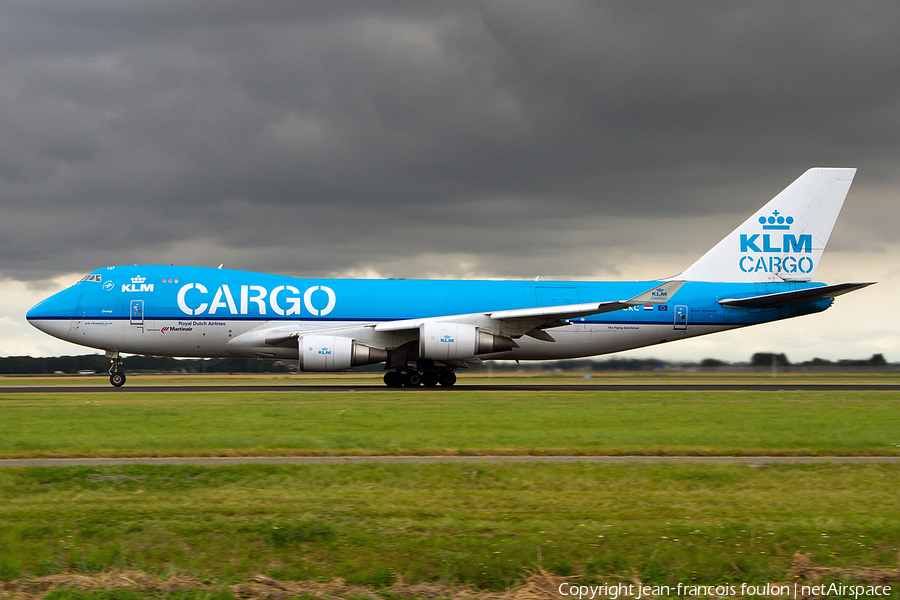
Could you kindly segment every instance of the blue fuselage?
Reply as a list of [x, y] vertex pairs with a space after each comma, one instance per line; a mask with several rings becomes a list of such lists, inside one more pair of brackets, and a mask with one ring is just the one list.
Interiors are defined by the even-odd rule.
[[[286, 325], [314, 329], [355, 326], [364, 327], [397, 320], [610, 301], [634, 296], [661, 282], [512, 281], [500, 280], [413, 280], [303, 279], [259, 273], [184, 266], [118, 266], [97, 270], [75, 285], [52, 296], [32, 308], [26, 317], [33, 325], [57, 337], [89, 347], [118, 352], [178, 356], [252, 356], [295, 357], [298, 351], [286, 344], [265, 352], [229, 342], [253, 329]], [[570, 320], [551, 331], [556, 343], [522, 337], [517, 348], [482, 358], [537, 360], [598, 355], [817, 312], [827, 309], [833, 300], [829, 298], [778, 308], [756, 309], [722, 307], [718, 300], [749, 297], [821, 286], [817, 283], [720, 283], [686, 282], [667, 303], [646, 305]]]

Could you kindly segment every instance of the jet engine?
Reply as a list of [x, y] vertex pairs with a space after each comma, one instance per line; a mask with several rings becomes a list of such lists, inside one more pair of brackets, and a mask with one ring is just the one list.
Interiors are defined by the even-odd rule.
[[388, 352], [383, 349], [369, 347], [351, 338], [325, 335], [305, 335], [298, 338], [299, 348], [299, 368], [304, 371], [324, 372], [343, 371], [355, 366], [387, 361]]
[[428, 322], [420, 325], [419, 340], [419, 357], [440, 361], [469, 359], [479, 354], [485, 354], [508, 351], [518, 346], [512, 339], [486, 332], [473, 325], [448, 322]]

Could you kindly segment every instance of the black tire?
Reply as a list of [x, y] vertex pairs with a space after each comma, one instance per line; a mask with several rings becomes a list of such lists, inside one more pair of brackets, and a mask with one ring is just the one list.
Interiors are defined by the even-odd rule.
[[425, 387], [434, 387], [438, 385], [439, 381], [439, 374], [434, 371], [426, 371], [422, 376], [422, 382]]
[[120, 387], [124, 385], [126, 381], [126, 377], [124, 373], [119, 371], [117, 371], [110, 374], [110, 383], [115, 387]]
[[403, 379], [401, 373], [394, 371], [388, 371], [384, 376], [384, 383], [387, 385], [385, 386], [394, 388], [398, 387], [402, 387], [403, 383]]
[[410, 371], [405, 373], [403, 377], [403, 385], [406, 387], [417, 387], [422, 383], [422, 378], [420, 374], [416, 371]]
[[457, 378], [456, 374], [452, 371], [445, 371], [440, 374], [439, 381], [440, 385], [446, 387], [450, 387], [456, 384]]

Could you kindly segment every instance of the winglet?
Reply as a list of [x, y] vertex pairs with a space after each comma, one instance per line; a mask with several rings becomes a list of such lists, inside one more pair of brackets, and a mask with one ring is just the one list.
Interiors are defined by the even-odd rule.
[[675, 294], [685, 282], [681, 280], [669, 280], [656, 288], [647, 291], [623, 303], [629, 306], [634, 306], [646, 304], [665, 304], [671, 296]]

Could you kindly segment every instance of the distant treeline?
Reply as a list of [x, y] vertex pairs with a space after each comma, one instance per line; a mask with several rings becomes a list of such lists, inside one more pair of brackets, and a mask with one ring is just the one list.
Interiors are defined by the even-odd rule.
[[612, 358], [610, 359], [573, 359], [554, 361], [546, 361], [534, 362], [528, 361], [517, 364], [509, 362], [500, 363], [486, 362], [481, 365], [471, 367], [472, 371], [498, 370], [540, 371], [555, 370], [584, 372], [589, 371], [614, 371], [618, 372], [625, 371], [653, 371], [665, 369], [671, 365], [667, 362], [656, 359], [632, 359]]
[[[251, 373], [275, 373], [296, 370], [296, 362], [247, 358], [209, 359], [181, 359], [135, 355], [123, 359], [124, 372]], [[584, 359], [534, 363], [526, 362], [518, 365], [508, 362], [495, 363], [489, 362], [472, 367], [472, 371], [481, 372], [495, 370], [557, 370], [586, 372], [619, 371], [654, 371], [691, 366], [683, 364], [674, 365], [657, 359], [629, 359], [613, 358], [604, 360]], [[104, 355], [84, 355], [42, 358], [22, 357], [0, 358], [0, 374], [42, 374], [91, 372], [104, 373], [109, 369], [110, 362]], [[843, 360], [833, 361], [817, 358], [799, 363], [791, 363], [785, 354], [755, 353], [749, 363], [734, 364], [708, 357], [695, 365], [704, 368], [736, 367], [771, 368], [774, 360], [776, 368], [803, 367], [814, 367], [840, 369], [888, 366], [883, 354], [873, 354], [871, 358], [863, 360]], [[371, 365], [356, 370], [374, 372], [383, 371], [383, 365]]]
[[809, 361], [792, 364], [788, 359], [785, 354], [763, 353], [755, 353], [751, 359], [751, 366], [758, 367], [771, 367], [774, 360], [777, 367], [788, 367], [792, 366], [805, 367], [827, 367], [848, 368], [867, 367], [884, 366], [888, 364], [883, 354], [873, 354], [871, 358], [863, 360], [856, 360], [844, 359], [836, 361], [831, 361], [819, 358], [815, 358]]
[[[688, 367], [698, 367], [711, 369], [732, 367], [739, 368], [772, 368], [773, 357], [777, 368], [812, 367], [839, 369], [889, 366], [889, 364], [882, 354], [874, 354], [870, 359], [856, 360], [845, 359], [833, 361], [818, 358], [798, 363], [791, 363], [785, 354], [755, 353], [749, 363], [732, 363], [717, 359], [707, 358], [697, 363], [671, 363], [656, 359], [585, 359], [530, 363], [523, 363], [512, 368], [520, 370], [541, 370], [586, 371], [656, 371], [668, 369], [678, 369]], [[487, 362], [472, 370], [494, 368], [498, 370], [509, 369], [509, 363], [493, 366]]]
[[[122, 359], [124, 372], [144, 371], [163, 372], [258, 373], [265, 372], [287, 372], [290, 368], [282, 361], [247, 358], [211, 359], [178, 359], [166, 357], [142, 356], [136, 355]], [[109, 370], [110, 360], [102, 355], [84, 355], [42, 358], [20, 357], [0, 358], [0, 374], [53, 374], [58, 372], [70, 374], [91, 371], [103, 373]]]

